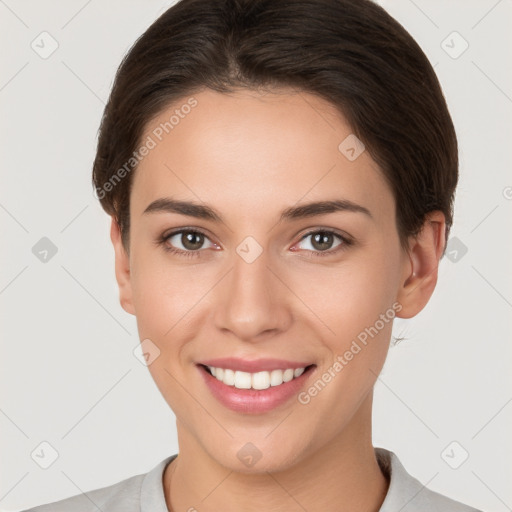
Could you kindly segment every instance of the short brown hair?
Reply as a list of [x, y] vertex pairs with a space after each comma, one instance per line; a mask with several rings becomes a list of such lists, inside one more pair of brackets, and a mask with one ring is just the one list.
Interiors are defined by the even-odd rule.
[[381, 169], [392, 190], [396, 202], [397, 228], [402, 246], [406, 247], [407, 238], [418, 233], [428, 212], [441, 209], [446, 218], [446, 242], [452, 222], [454, 193], [458, 179], [458, 154], [456, 134], [438, 79], [427, 57], [407, 31], [381, 7], [370, 0], [189, 0], [181, 0], [166, 11], [139, 37], [121, 62], [102, 118], [93, 170], [93, 184], [104, 210], [116, 219], [120, 227], [124, 246], [128, 251], [130, 218], [129, 203], [133, 172], [123, 172], [123, 179], [113, 180], [117, 172], [130, 161], [148, 123], [167, 107], [186, 96], [207, 88], [221, 92], [230, 92], [236, 88], [289, 87], [317, 95], [337, 107]]

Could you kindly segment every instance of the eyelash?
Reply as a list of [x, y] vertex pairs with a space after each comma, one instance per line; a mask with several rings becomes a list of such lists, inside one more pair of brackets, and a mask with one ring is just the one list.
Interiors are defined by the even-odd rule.
[[[200, 234], [207, 238], [207, 235], [201, 231], [196, 229], [182, 229], [163, 235], [155, 242], [167, 252], [188, 258], [200, 257], [201, 250], [191, 251], [184, 251], [168, 245], [167, 241], [174, 236], [178, 234], [187, 233]], [[321, 257], [334, 255], [344, 250], [353, 245], [353, 240], [331, 229], [319, 229], [310, 231], [302, 236], [300, 242], [309, 236], [319, 233], [326, 233], [331, 234], [340, 239], [342, 243], [338, 245], [336, 249], [327, 251], [316, 251], [306, 250], [311, 253], [311, 257]]]

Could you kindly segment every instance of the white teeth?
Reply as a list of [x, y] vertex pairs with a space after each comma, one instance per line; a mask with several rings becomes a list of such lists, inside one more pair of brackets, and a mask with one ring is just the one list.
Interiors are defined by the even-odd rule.
[[303, 368], [298, 368], [294, 370], [294, 377], [299, 377], [303, 373], [305, 369]]
[[264, 371], [252, 374], [252, 388], [260, 390], [269, 388], [270, 386], [270, 373], [267, 371]]
[[275, 386], [279, 385], [283, 383], [283, 371], [278, 369], [279, 370], [273, 370], [270, 374], [270, 384], [271, 386]]
[[293, 379], [294, 375], [294, 370], [292, 369], [286, 369], [283, 373], [283, 381], [286, 382], [287, 382]]
[[264, 371], [252, 373], [208, 366], [211, 373], [218, 380], [229, 386], [233, 386], [239, 389], [250, 389], [263, 390], [273, 386], [278, 386], [300, 376], [304, 373], [305, 368], [289, 369], [283, 370], [279, 369], [271, 371]]
[[246, 372], [239, 371], [235, 371], [235, 375], [234, 386], [239, 389], [250, 389], [251, 387], [251, 374]]
[[223, 382], [227, 385], [234, 386], [235, 384], [235, 372], [232, 370], [228, 369], [224, 369], [222, 381]]

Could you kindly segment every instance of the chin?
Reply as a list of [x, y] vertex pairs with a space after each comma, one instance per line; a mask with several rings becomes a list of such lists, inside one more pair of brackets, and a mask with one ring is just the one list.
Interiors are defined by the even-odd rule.
[[[262, 438], [261, 442], [253, 441], [232, 442], [230, 446], [220, 444], [206, 448], [211, 458], [218, 464], [233, 472], [253, 475], [278, 472], [287, 470], [299, 462], [301, 458], [300, 454], [305, 455], [305, 447], [301, 446], [289, 441], [284, 445], [270, 442]], [[246, 440], [248, 436], [244, 436]]]

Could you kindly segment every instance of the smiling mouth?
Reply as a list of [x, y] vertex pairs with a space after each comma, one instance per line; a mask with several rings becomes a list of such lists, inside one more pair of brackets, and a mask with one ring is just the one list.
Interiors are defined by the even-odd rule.
[[313, 364], [300, 368], [289, 368], [277, 369], [270, 371], [261, 371], [253, 373], [199, 364], [204, 371], [222, 383], [233, 388], [241, 389], [264, 390], [273, 387], [278, 387], [297, 378], [313, 369], [317, 365]]

